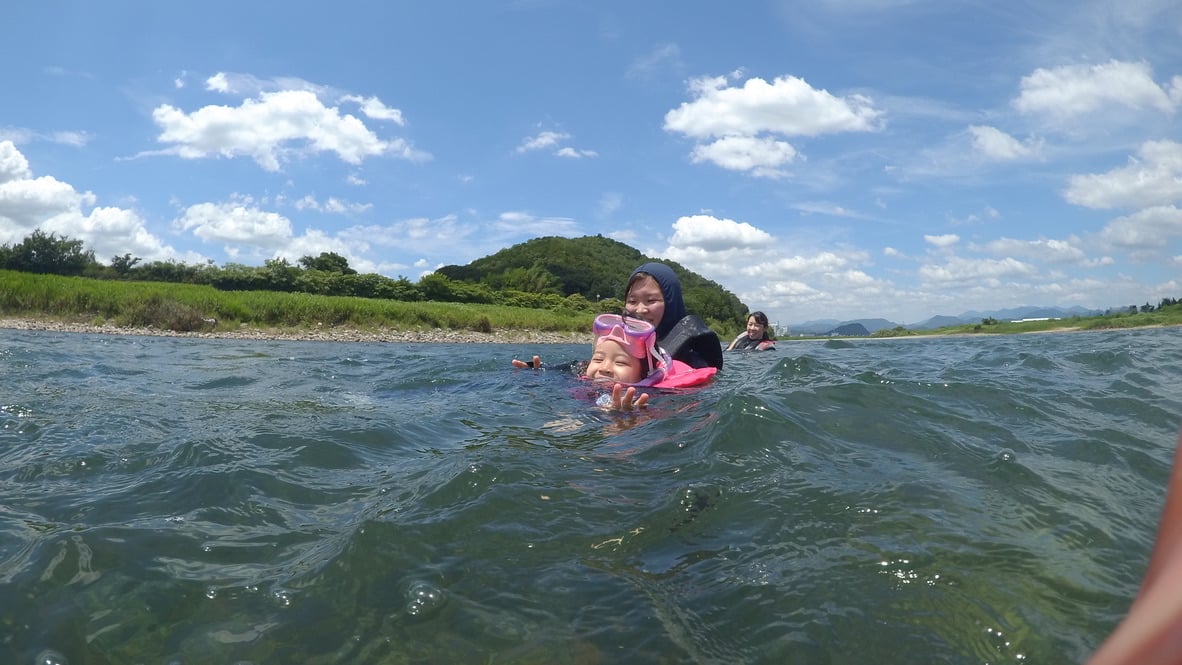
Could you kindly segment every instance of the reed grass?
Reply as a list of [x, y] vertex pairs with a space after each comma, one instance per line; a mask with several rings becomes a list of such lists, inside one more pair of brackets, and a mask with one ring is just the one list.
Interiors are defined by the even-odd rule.
[[582, 332], [590, 329], [593, 315], [586, 312], [523, 308], [495, 305], [436, 302], [409, 302], [352, 297], [257, 291], [220, 291], [210, 286], [172, 283], [111, 281], [0, 270], [0, 315], [45, 318], [98, 325], [108, 323], [128, 327], [152, 327], [183, 332], [203, 330], [236, 330], [242, 327], [296, 329], [330, 326], [363, 330], [395, 330], [416, 331], [442, 329], [490, 332], [497, 330], [525, 330], [549, 332]]

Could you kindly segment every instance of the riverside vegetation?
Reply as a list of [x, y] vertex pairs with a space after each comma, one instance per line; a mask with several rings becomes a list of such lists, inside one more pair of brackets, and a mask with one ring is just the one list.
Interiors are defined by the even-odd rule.
[[[131, 254], [113, 257], [109, 265], [100, 265], [80, 241], [36, 231], [21, 243], [0, 246], [0, 316], [79, 325], [90, 328], [147, 329], [180, 333], [231, 334], [246, 330], [292, 336], [335, 330], [349, 330], [379, 336], [392, 331], [419, 333], [446, 331], [471, 333], [444, 341], [473, 341], [483, 335], [507, 336], [527, 341], [568, 341], [587, 332], [596, 313], [623, 310], [620, 298], [600, 296], [622, 288], [623, 276], [649, 258], [627, 245], [601, 237], [534, 239], [463, 266], [446, 266], [414, 283], [373, 274], [359, 275], [342, 256], [331, 253], [301, 257], [300, 268], [280, 259], [267, 261], [263, 267], [197, 265], [158, 261], [142, 265]], [[918, 331], [900, 327], [876, 331], [871, 338], [960, 334], [999, 334], [1182, 325], [1182, 303], [1167, 297], [1157, 305], [1133, 306], [1094, 317], [1014, 322], [984, 318], [981, 323]], [[682, 281], [686, 304], [725, 338], [737, 334], [749, 308], [721, 286], [670, 262]]]
[[[165, 330], [184, 333], [219, 334], [264, 330], [287, 336], [309, 331], [353, 330], [390, 339], [388, 332], [462, 331], [468, 334], [448, 341], [473, 341], [483, 334], [533, 341], [570, 341], [570, 335], [586, 334], [596, 313], [624, 309], [618, 294], [632, 268], [653, 259], [626, 245], [600, 236], [577, 238], [539, 238], [509, 248], [465, 266], [445, 266], [413, 283], [404, 277], [393, 279], [377, 274], [357, 274], [342, 256], [328, 252], [300, 258], [298, 267], [283, 259], [268, 260], [259, 268], [230, 263], [223, 267], [159, 261], [145, 263], [129, 254], [114, 257], [105, 266], [80, 241], [36, 231], [21, 243], [0, 246], [0, 315], [87, 326]], [[719, 285], [668, 261], [681, 280], [687, 305], [721, 333], [737, 331], [747, 306]]]

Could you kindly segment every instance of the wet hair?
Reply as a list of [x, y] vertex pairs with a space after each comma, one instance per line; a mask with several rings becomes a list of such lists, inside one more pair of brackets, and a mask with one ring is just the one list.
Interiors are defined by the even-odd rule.
[[767, 327], [769, 325], [769, 321], [767, 315], [761, 311], [756, 311], [749, 314], [749, 318], [754, 318], [757, 324]]

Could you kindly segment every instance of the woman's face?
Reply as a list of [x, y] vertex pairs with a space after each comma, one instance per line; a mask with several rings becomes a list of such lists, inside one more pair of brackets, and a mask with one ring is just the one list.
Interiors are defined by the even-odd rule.
[[749, 316], [747, 321], [746, 328], [747, 336], [751, 339], [760, 339], [766, 331], [766, 326], [758, 323], [754, 316]]
[[625, 305], [627, 312], [631, 315], [646, 321], [656, 327], [660, 325], [665, 309], [665, 303], [662, 290], [658, 282], [652, 276], [647, 276], [636, 281], [627, 293]]
[[592, 357], [585, 371], [585, 375], [592, 380], [627, 384], [636, 383], [642, 379], [641, 373], [641, 360], [633, 357], [627, 351], [619, 342], [609, 339], [603, 339], [597, 343], [594, 348]]

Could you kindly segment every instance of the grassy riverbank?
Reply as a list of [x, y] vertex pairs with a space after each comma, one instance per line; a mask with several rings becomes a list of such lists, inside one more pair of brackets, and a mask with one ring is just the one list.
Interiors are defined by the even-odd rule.
[[1182, 305], [1170, 305], [1151, 312], [1125, 312], [1092, 317], [1079, 317], [1026, 321], [1006, 321], [990, 320], [979, 323], [953, 326], [930, 330], [916, 331], [901, 328], [878, 330], [872, 337], [887, 337], [986, 334], [1011, 334], [1068, 331], [1127, 329], [1164, 326], [1182, 326]]
[[478, 334], [507, 333], [530, 339], [540, 333], [551, 333], [562, 339], [589, 331], [593, 314], [582, 312], [440, 302], [410, 302], [349, 297], [256, 291], [220, 291], [209, 286], [151, 282], [129, 282], [35, 274], [0, 270], [0, 316], [98, 329], [150, 329], [180, 333], [218, 334], [266, 331], [281, 336], [300, 336], [301, 332], [320, 334], [327, 330], [346, 330], [379, 336], [391, 333], [426, 333], [439, 330], [468, 332], [464, 339], [480, 338]]
[[[162, 334], [187, 334], [214, 337], [270, 337], [339, 340], [563, 343], [588, 341], [593, 314], [583, 311], [521, 308], [496, 305], [437, 302], [416, 302], [261, 291], [222, 291], [203, 285], [102, 280], [0, 270], [0, 317], [2, 326], [48, 330]], [[1182, 305], [1170, 305], [1154, 311], [1026, 322], [993, 321], [921, 331], [899, 328], [877, 331], [872, 338], [989, 334], [1010, 334], [1078, 330], [1097, 330], [1182, 325]]]

